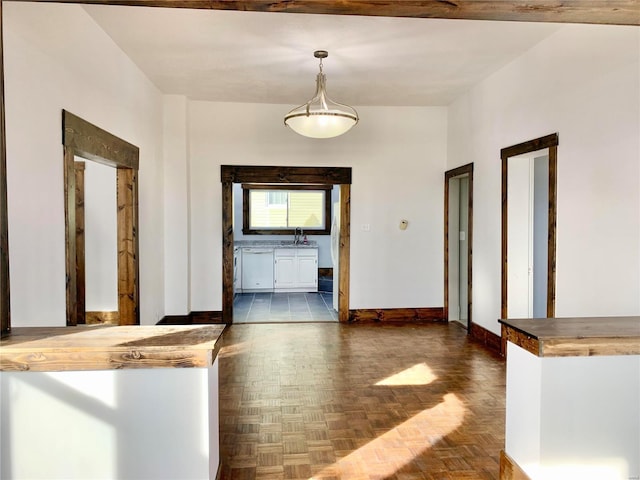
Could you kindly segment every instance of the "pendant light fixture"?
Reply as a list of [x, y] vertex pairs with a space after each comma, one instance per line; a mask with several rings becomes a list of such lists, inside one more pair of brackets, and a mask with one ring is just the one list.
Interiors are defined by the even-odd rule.
[[319, 59], [319, 72], [316, 78], [316, 92], [313, 98], [306, 103], [290, 111], [284, 118], [284, 124], [300, 135], [313, 138], [330, 138], [344, 134], [354, 126], [359, 120], [357, 112], [352, 107], [335, 102], [328, 98], [326, 92], [326, 77], [323, 72], [322, 60], [328, 57], [328, 52], [323, 50], [314, 51], [314, 57]]

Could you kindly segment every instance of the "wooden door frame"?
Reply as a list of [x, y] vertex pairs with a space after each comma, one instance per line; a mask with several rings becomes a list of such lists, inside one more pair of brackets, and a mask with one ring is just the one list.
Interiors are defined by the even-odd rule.
[[0, 0], [0, 335], [4, 336], [10, 333], [11, 328], [10, 307], [10, 289], [8, 231], [7, 184], [6, 155], [5, 103], [4, 89], [3, 44], [3, 28], [2, 1]]
[[86, 162], [74, 161], [75, 177], [75, 200], [76, 248], [76, 265], [77, 269], [76, 284], [76, 290], [77, 294], [76, 301], [76, 309], [77, 311], [76, 324], [86, 324], [86, 296], [85, 243], [85, 182]]
[[117, 208], [118, 293], [119, 325], [136, 325], [140, 323], [139, 307], [138, 183], [139, 149], [135, 146], [64, 110], [62, 110], [62, 134], [64, 150], [65, 233], [66, 257], [66, 285], [67, 325], [71, 326], [86, 322], [78, 310], [78, 278], [78, 261], [76, 239], [76, 187], [75, 160], [76, 156], [116, 168]]
[[464, 175], [468, 175], [469, 181], [468, 209], [467, 260], [467, 331], [470, 332], [472, 323], [472, 278], [473, 264], [472, 260], [473, 246], [473, 175], [474, 167], [473, 162], [445, 172], [444, 189], [444, 315], [448, 322], [449, 314], [449, 226], [449, 183], [451, 179]]
[[507, 259], [508, 231], [508, 158], [548, 148], [549, 163], [548, 186], [548, 226], [547, 281], [547, 317], [551, 318], [555, 316], [556, 278], [556, 234], [557, 212], [557, 149], [559, 142], [559, 133], [555, 133], [501, 149], [502, 176], [501, 249], [501, 318], [506, 320], [508, 313], [507, 305], [508, 299], [507, 287], [508, 283], [508, 263]]
[[224, 323], [231, 324], [233, 320], [233, 193], [233, 183], [309, 184], [340, 185], [340, 216], [338, 308], [338, 317], [340, 322], [349, 322], [350, 246], [350, 213], [351, 167], [302, 167], [221, 165], [222, 199], [222, 293], [223, 297], [222, 318]]

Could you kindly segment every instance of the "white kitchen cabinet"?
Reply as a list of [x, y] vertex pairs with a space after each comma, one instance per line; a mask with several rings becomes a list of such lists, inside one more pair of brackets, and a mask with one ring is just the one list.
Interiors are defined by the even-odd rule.
[[274, 290], [280, 292], [317, 292], [318, 272], [317, 262], [318, 260], [318, 252], [317, 248], [310, 248], [279, 248], [275, 249], [274, 258]]

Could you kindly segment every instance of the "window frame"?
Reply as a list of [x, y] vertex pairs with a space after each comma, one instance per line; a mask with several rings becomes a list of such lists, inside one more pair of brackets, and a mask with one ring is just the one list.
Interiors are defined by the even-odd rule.
[[324, 191], [325, 195], [324, 216], [324, 228], [318, 229], [310, 229], [304, 232], [308, 235], [329, 235], [331, 227], [331, 192], [334, 185], [290, 184], [260, 184], [242, 183], [242, 188], [243, 226], [242, 231], [244, 235], [295, 235], [294, 228], [270, 229], [254, 229], [250, 228], [250, 190], [257, 190], [310, 191]]

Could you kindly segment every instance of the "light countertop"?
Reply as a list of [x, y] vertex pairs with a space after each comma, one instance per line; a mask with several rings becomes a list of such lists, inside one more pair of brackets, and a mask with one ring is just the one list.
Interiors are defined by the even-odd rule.
[[317, 241], [310, 241], [306, 244], [301, 243], [297, 244], [293, 244], [293, 240], [240, 240], [234, 242], [234, 247], [243, 248], [245, 247], [250, 248], [264, 247], [281, 248], [318, 248]]

